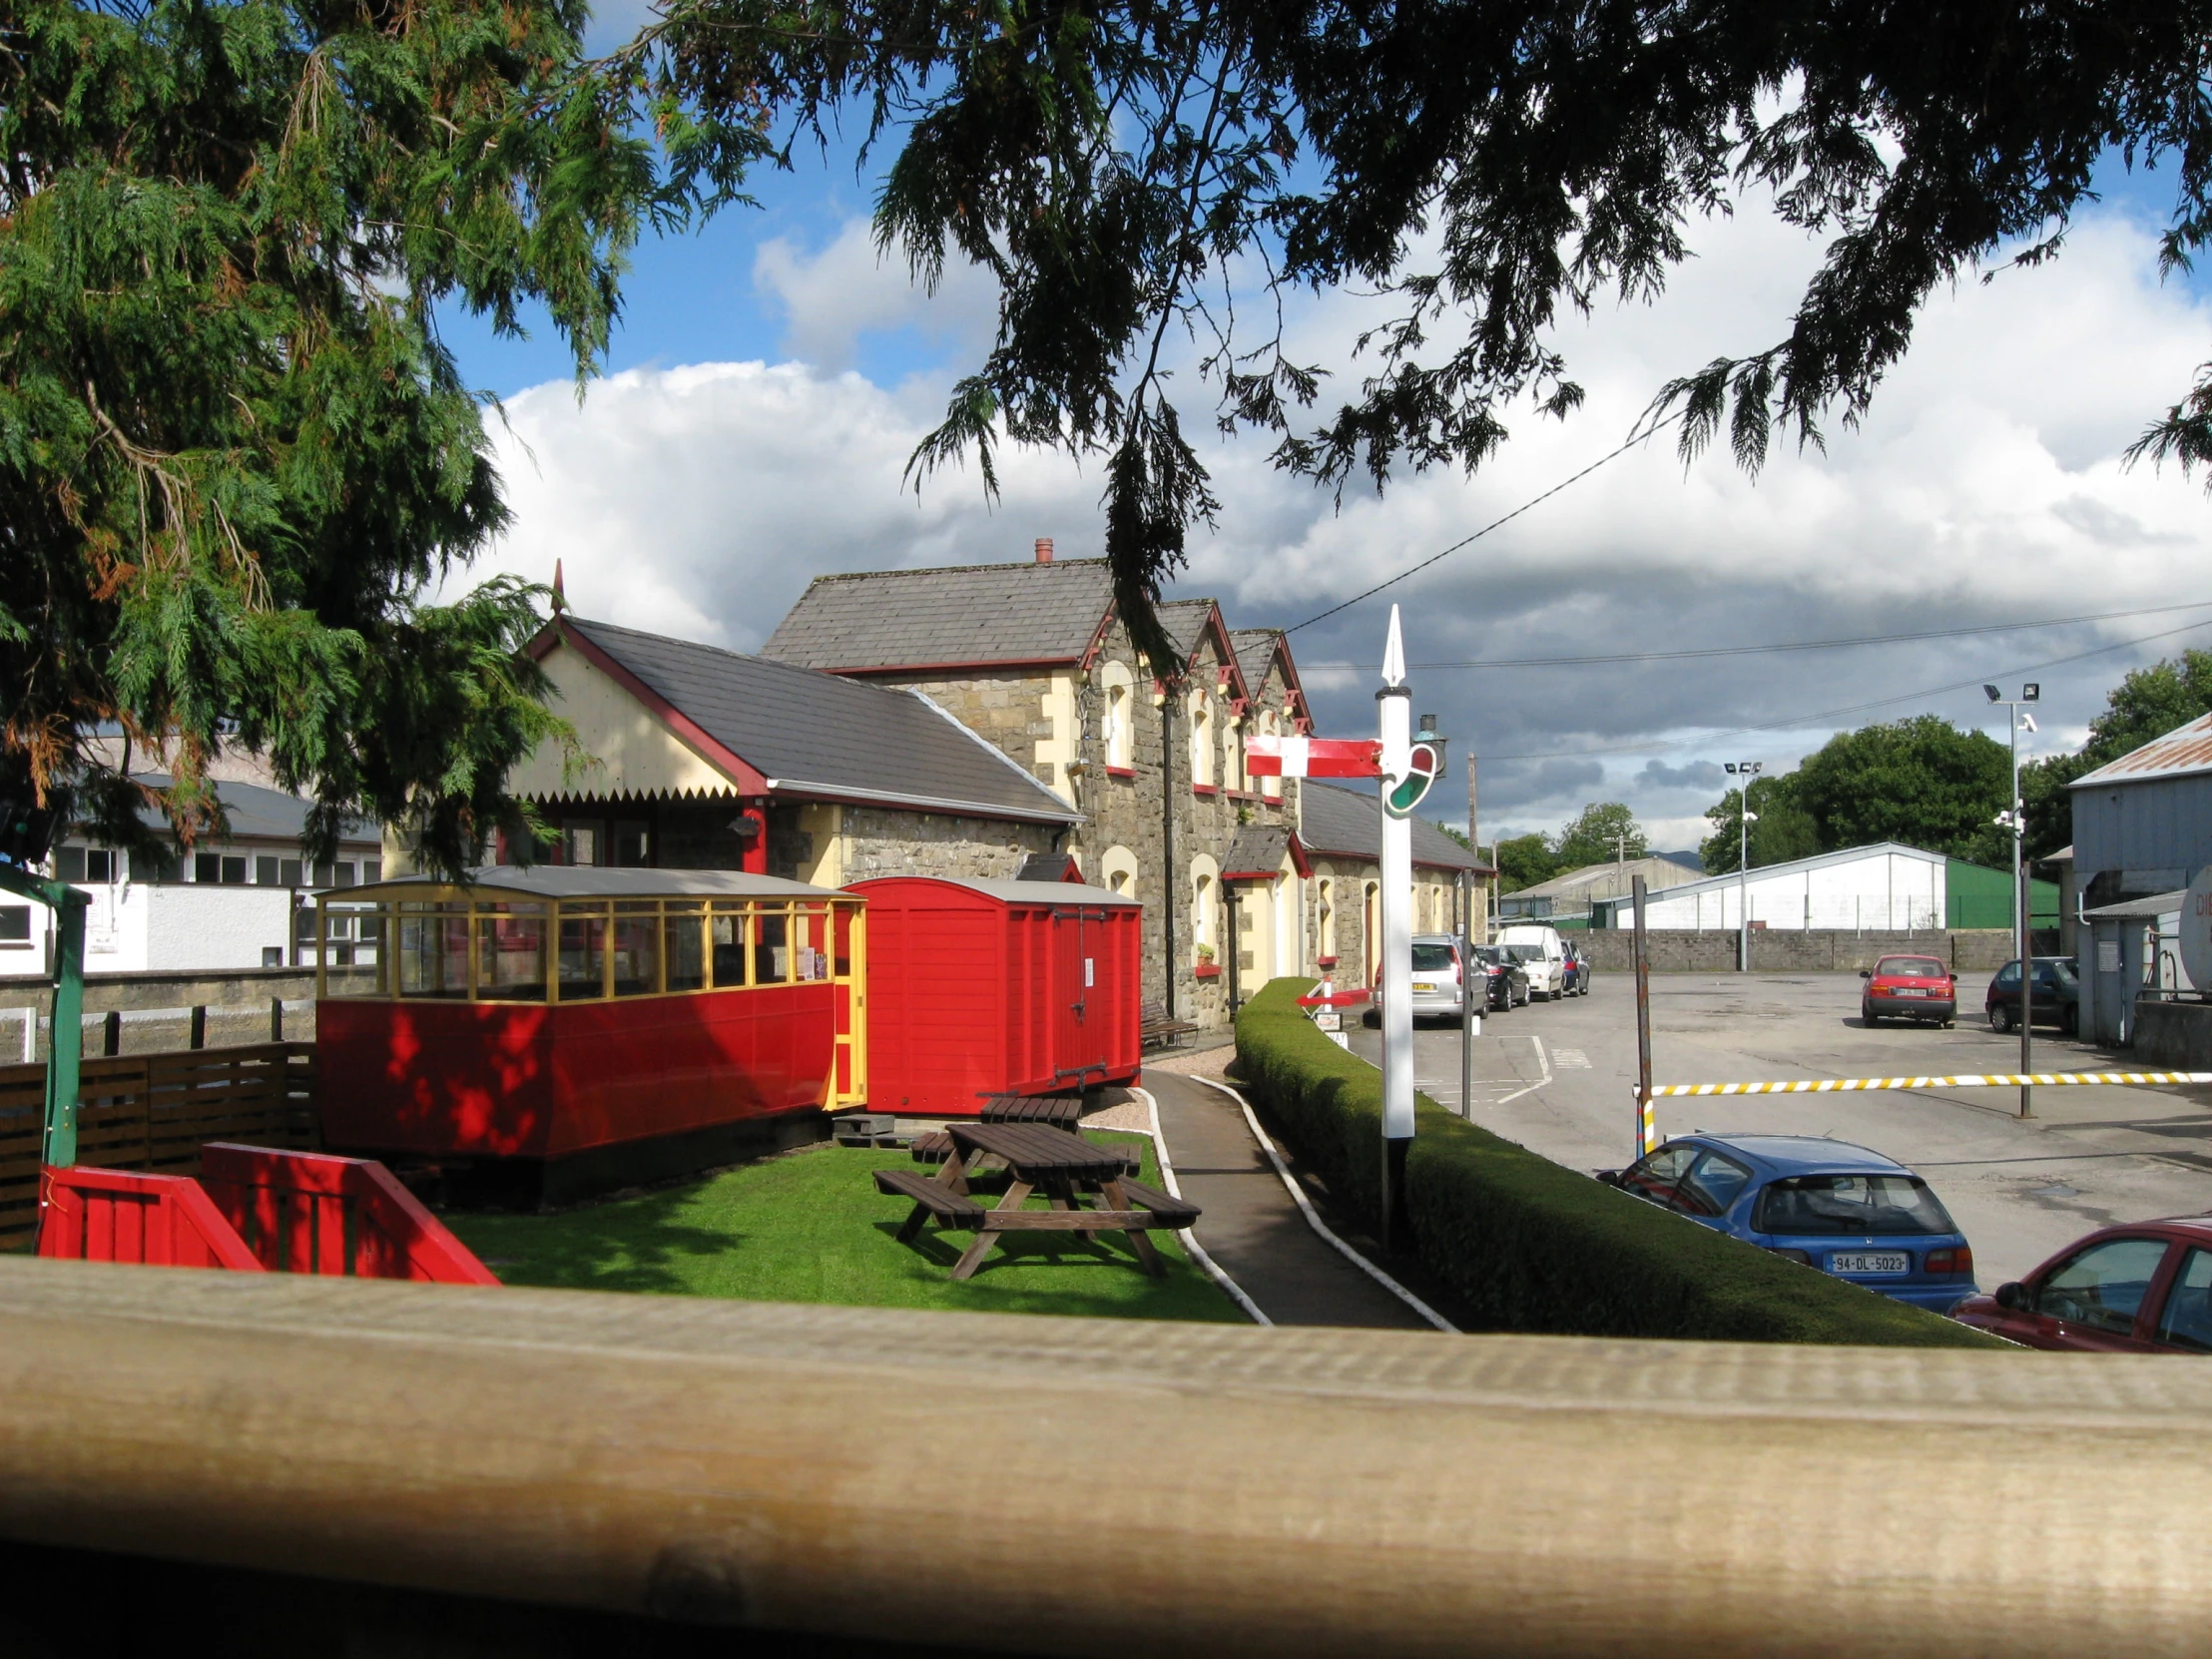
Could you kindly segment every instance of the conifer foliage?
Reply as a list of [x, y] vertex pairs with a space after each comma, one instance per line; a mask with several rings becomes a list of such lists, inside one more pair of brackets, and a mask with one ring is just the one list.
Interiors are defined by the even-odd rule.
[[[325, 844], [343, 811], [363, 810], [418, 833], [428, 862], [449, 869], [470, 859], [491, 830], [524, 822], [501, 788], [509, 764], [561, 728], [521, 647], [540, 622], [533, 589], [496, 579], [447, 604], [429, 598], [505, 521], [480, 407], [435, 335], [434, 306], [451, 298], [514, 328], [520, 307], [542, 301], [587, 373], [607, 341], [623, 251], [646, 227], [727, 195], [755, 146], [742, 128], [694, 126], [631, 81], [580, 64], [578, 0], [0, 0], [0, 761], [120, 842], [138, 838], [130, 768], [169, 763], [177, 781], [160, 801], [186, 834], [209, 829], [217, 812], [203, 769], [226, 744], [266, 750], [281, 780], [316, 802], [310, 828]], [[121, 730], [130, 756], [106, 765], [92, 737]]]

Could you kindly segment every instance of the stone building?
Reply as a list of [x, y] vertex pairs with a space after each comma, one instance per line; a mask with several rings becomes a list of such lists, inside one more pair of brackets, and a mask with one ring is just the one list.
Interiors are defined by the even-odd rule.
[[[1311, 733], [1312, 720], [1287, 641], [1275, 630], [1230, 630], [1212, 599], [1164, 603], [1159, 615], [1180, 656], [1171, 680], [1141, 660], [1117, 612], [1103, 559], [1055, 560], [1050, 541], [1038, 541], [1033, 562], [819, 577], [763, 647], [765, 656], [873, 686], [918, 692], [998, 749], [1075, 815], [1061, 847], [1085, 880], [1142, 898], [1146, 906], [1146, 999], [1209, 1027], [1227, 1020], [1233, 989], [1247, 995], [1271, 977], [1333, 966], [1348, 979], [1368, 975], [1364, 904], [1377, 888], [1375, 800], [1335, 789], [1322, 804], [1332, 859], [1315, 864], [1301, 807], [1323, 786], [1251, 776], [1245, 760], [1251, 736]], [[1423, 893], [1464, 869], [1488, 871], [1431, 826], [1415, 826]], [[1416, 916], [1450, 915], [1422, 896]], [[1363, 834], [1352, 823], [1363, 801], [1370, 821]]]
[[563, 615], [531, 647], [555, 687], [554, 709], [574, 726], [582, 755], [574, 760], [549, 743], [510, 775], [509, 789], [537, 803], [554, 835], [543, 855], [575, 864], [739, 868], [831, 886], [874, 875], [916, 872], [1007, 878], [1061, 849], [1080, 814], [923, 694], [815, 673], [792, 665]]

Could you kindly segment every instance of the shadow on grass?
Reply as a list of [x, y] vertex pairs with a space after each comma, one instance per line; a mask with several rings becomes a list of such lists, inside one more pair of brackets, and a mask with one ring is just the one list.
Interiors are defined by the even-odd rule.
[[662, 1294], [691, 1294], [697, 1266], [747, 1248], [751, 1236], [741, 1229], [709, 1227], [682, 1217], [693, 1190], [687, 1189], [550, 1216], [445, 1216], [447, 1223], [479, 1256], [504, 1284]]

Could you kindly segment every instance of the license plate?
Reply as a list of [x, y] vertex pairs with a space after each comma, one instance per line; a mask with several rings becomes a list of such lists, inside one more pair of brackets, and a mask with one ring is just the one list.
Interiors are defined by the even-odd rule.
[[1417, 992], [1433, 992], [1437, 986], [1432, 982], [1414, 981], [1411, 988]]
[[1905, 1274], [1910, 1271], [1910, 1256], [1902, 1252], [1833, 1253], [1830, 1260], [1830, 1271], [1835, 1274], [1853, 1274], [1868, 1275]]
[[1926, 997], [1931, 994], [1927, 989], [1915, 987], [1897, 987], [1891, 989], [1889, 994], [1899, 997]]

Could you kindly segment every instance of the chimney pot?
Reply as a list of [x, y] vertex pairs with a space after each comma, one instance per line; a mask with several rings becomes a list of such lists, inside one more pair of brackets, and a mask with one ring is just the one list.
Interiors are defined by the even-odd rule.
[[1053, 539], [1049, 537], [1036, 538], [1034, 546], [1035, 563], [1048, 564], [1053, 561], [1054, 549]]

